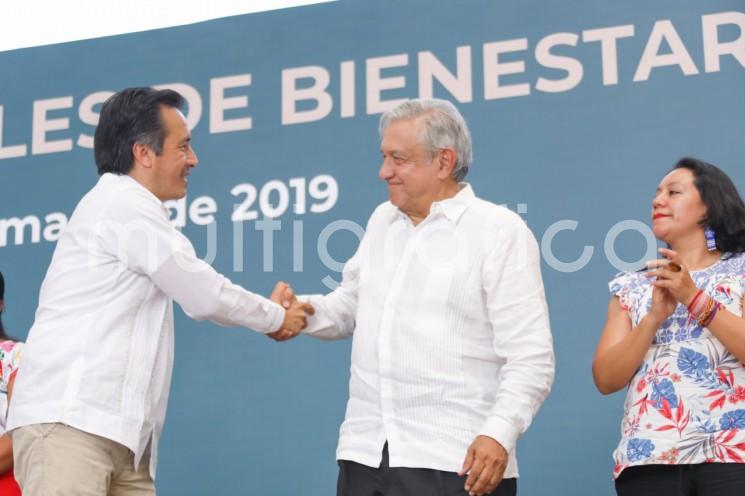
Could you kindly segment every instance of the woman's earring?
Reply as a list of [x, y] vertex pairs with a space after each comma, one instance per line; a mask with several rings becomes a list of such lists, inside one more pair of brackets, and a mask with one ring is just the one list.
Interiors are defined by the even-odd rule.
[[714, 231], [710, 227], [706, 227], [704, 231], [708, 251], [712, 251], [716, 250], [716, 240]]

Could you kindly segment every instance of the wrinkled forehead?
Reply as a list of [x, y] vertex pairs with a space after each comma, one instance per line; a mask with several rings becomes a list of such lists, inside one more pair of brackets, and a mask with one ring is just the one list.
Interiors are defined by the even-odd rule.
[[404, 118], [391, 121], [381, 137], [381, 147], [385, 143], [389, 145], [396, 144], [396, 146], [421, 146], [423, 141], [423, 121], [420, 116], [413, 118]]

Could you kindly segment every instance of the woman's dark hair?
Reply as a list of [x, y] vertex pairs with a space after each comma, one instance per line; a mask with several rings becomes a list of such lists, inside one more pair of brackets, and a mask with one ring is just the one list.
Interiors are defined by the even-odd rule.
[[[11, 339], [6, 335], [2, 320], [2, 313], [3, 309], [0, 309], [0, 340], [6, 340]], [[0, 271], [0, 303], [2, 303], [4, 299], [4, 279], [2, 274]]]
[[161, 117], [161, 105], [181, 109], [185, 99], [178, 93], [172, 90], [157, 90], [148, 87], [126, 88], [113, 95], [104, 102], [101, 109], [98, 126], [96, 127], [94, 141], [94, 157], [100, 175], [109, 172], [120, 175], [128, 174], [132, 167], [134, 158], [131, 149], [136, 142], [147, 145], [160, 156], [166, 132]]
[[711, 164], [692, 157], [686, 157], [679, 160], [673, 169], [689, 169], [695, 177], [695, 185], [707, 210], [706, 217], [700, 221], [701, 226], [709, 227], [714, 231], [717, 248], [722, 252], [737, 253], [745, 252], [745, 204], [732, 181], [722, 170]]

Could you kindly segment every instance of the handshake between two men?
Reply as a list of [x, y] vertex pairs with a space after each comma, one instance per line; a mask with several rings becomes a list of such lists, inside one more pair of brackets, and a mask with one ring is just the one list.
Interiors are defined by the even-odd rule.
[[274, 332], [266, 335], [276, 341], [285, 341], [293, 338], [299, 334], [307, 325], [307, 316], [315, 314], [315, 310], [311, 304], [298, 301], [290, 285], [280, 280], [276, 285], [269, 298], [274, 302], [282, 306], [287, 311], [281, 328]]

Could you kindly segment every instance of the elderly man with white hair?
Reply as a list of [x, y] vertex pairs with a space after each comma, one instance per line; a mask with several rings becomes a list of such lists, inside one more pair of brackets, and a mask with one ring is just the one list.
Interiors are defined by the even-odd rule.
[[[389, 200], [374, 210], [357, 252], [346, 264], [341, 285], [329, 295], [306, 297], [316, 310], [303, 333], [322, 339], [353, 337], [349, 399], [337, 450], [339, 463], [338, 496], [471, 495], [515, 495], [518, 472], [515, 456], [516, 439], [526, 430], [549, 391], [554, 378], [554, 359], [547, 307], [541, 278], [539, 251], [535, 239], [519, 216], [505, 208], [476, 197], [471, 185], [463, 182], [472, 160], [471, 137], [464, 119], [450, 102], [434, 99], [408, 101], [383, 115], [380, 122], [382, 164], [378, 175], [388, 186]], [[273, 293], [288, 302], [293, 298], [292, 289], [280, 282]], [[295, 334], [282, 329], [272, 336], [278, 340], [288, 339]]]

